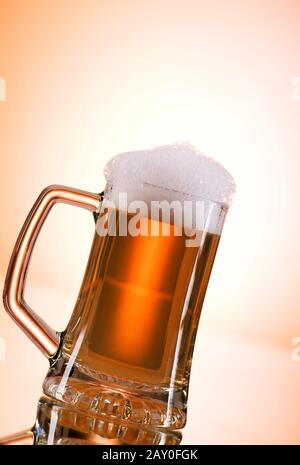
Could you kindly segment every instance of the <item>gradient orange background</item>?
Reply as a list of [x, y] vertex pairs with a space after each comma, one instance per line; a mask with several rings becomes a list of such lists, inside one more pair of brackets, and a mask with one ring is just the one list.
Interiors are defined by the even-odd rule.
[[[300, 334], [300, 221], [298, 216], [300, 156], [300, 102], [293, 98], [293, 79], [300, 75], [300, 4], [298, 0], [149, 1], [53, 0], [0, 0], [0, 76], [6, 79], [6, 102], [0, 102], [0, 245], [0, 273], [2, 285], [11, 252], [19, 230], [38, 193], [48, 184], [59, 183], [97, 192], [103, 189], [103, 166], [110, 157], [118, 152], [186, 139], [223, 163], [234, 176], [238, 187], [236, 200], [228, 216], [207, 294], [197, 343], [191, 384], [190, 415], [184, 439], [185, 443], [210, 442], [300, 442], [299, 421], [300, 364], [291, 360], [291, 339]], [[26, 296], [29, 303], [57, 329], [63, 329], [69, 318], [81, 281], [93, 233], [93, 221], [89, 213], [59, 205], [52, 213], [38, 242], [31, 265]], [[47, 363], [0, 308], [0, 337], [5, 338], [6, 360], [0, 362], [0, 435], [16, 431], [32, 423]]]

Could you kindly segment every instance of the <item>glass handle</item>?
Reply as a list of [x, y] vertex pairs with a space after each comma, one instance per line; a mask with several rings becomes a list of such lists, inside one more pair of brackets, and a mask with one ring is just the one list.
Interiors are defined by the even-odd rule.
[[41, 351], [49, 358], [53, 357], [57, 351], [59, 346], [59, 333], [55, 331], [33, 311], [24, 299], [24, 289], [27, 271], [30, 259], [36, 240], [45, 220], [53, 206], [57, 203], [64, 203], [83, 208], [91, 211], [96, 212], [100, 204], [100, 194], [91, 193], [76, 189], [58, 185], [53, 185], [44, 189], [37, 199], [26, 220], [21, 230], [15, 245], [10, 261], [7, 273], [4, 287], [3, 298], [4, 305], [7, 311], [17, 324]]

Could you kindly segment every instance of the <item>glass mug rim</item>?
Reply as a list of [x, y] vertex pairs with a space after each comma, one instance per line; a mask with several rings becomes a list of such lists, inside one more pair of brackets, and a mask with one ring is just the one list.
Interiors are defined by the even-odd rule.
[[[183, 198], [176, 198], [172, 199], [181, 202], [188, 200], [190, 200], [194, 202], [201, 201], [213, 204], [219, 207], [223, 210], [227, 211], [231, 207], [231, 203], [227, 203], [225, 202], [212, 199], [203, 195], [199, 195], [182, 191], [176, 189], [170, 188], [156, 184], [150, 183], [146, 181], [139, 180], [133, 179], [135, 180], [128, 179], [128, 186], [132, 186], [132, 191], [136, 192], [140, 191], [141, 186], [145, 186], [150, 189], [152, 188], [163, 191], [173, 193]], [[104, 197], [110, 193], [114, 188], [120, 193], [128, 193], [131, 189], [118, 189], [118, 184], [116, 180], [108, 179], [106, 183], [104, 190], [99, 194]], [[142, 199], [135, 199], [138, 200], [144, 200]], [[164, 199], [161, 199], [162, 202]]]

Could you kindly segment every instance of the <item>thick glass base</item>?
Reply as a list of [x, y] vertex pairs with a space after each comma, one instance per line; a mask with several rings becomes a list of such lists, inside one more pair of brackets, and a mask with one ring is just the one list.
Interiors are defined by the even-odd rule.
[[75, 363], [71, 367], [66, 358], [61, 357], [49, 371], [43, 385], [43, 390], [46, 395], [66, 404], [70, 407], [78, 409], [94, 416], [99, 416], [133, 424], [154, 427], [180, 429], [186, 424], [186, 407], [187, 399], [186, 390], [160, 386], [136, 384], [128, 380], [124, 380], [102, 374], [96, 373]]
[[182, 436], [180, 432], [176, 431], [145, 428], [130, 425], [126, 423], [95, 417], [63, 403], [52, 399], [48, 397], [44, 396], [39, 401], [38, 406], [37, 417], [34, 429], [35, 444], [40, 445], [86, 445], [100, 444], [107, 445], [173, 445], [180, 444]]

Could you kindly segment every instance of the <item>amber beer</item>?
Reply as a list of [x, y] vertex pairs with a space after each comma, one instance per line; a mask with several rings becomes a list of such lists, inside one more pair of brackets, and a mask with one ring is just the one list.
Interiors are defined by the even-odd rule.
[[[180, 422], [184, 423], [184, 414], [186, 406], [186, 394], [195, 338], [202, 305], [220, 236], [206, 231], [200, 232], [201, 240], [201, 247], [186, 247], [186, 235], [184, 230], [179, 236], [175, 226], [170, 224], [170, 232], [168, 236], [163, 235], [163, 224], [158, 227], [158, 235], [136, 236], [102, 236], [96, 231], [85, 275], [78, 299], [64, 339], [63, 353], [75, 357], [76, 369], [68, 383], [68, 389], [75, 389], [86, 393], [92, 387], [81, 380], [102, 382], [117, 389], [125, 382], [129, 393], [147, 393], [159, 402], [159, 411], [166, 410], [169, 396], [173, 397], [172, 405], [181, 416]], [[142, 219], [148, 223], [148, 230], [151, 231], [151, 222], [156, 220]], [[150, 409], [157, 411], [158, 407], [150, 401]], [[61, 390], [59, 380], [53, 379]], [[97, 395], [95, 390], [91, 396]]]
[[[82, 365], [98, 372], [131, 380], [137, 383], [169, 385], [172, 374], [172, 365], [180, 324], [182, 331], [181, 352], [176, 371], [176, 384], [185, 384], [186, 368], [191, 359], [190, 340], [193, 336], [194, 328], [198, 320], [219, 239], [218, 235], [206, 233], [201, 252], [198, 247], [186, 247], [186, 237], [183, 230], [181, 236], [174, 236], [174, 227], [171, 227], [170, 236], [130, 236], [102, 237], [96, 232], [85, 277], [74, 313], [69, 325], [65, 342], [66, 351], [71, 353], [81, 330], [86, 333], [83, 343], [78, 353], [77, 362]], [[184, 299], [187, 294], [191, 279], [196, 281], [186, 309]]]

